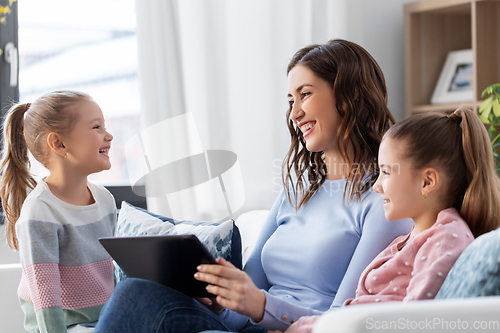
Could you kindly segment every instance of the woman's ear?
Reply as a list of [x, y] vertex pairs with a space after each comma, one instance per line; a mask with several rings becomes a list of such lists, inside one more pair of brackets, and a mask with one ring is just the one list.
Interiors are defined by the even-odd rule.
[[439, 173], [435, 168], [427, 168], [422, 171], [422, 195], [425, 197], [433, 192], [434, 192], [440, 187], [441, 183], [441, 181]]
[[58, 133], [52, 132], [48, 134], [47, 139], [47, 143], [50, 149], [57, 154], [63, 157], [66, 157], [67, 152], [61, 136]]

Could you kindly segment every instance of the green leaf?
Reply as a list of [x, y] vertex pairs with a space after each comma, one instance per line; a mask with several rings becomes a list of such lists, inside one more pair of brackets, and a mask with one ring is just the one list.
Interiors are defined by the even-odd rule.
[[497, 83], [490, 86], [491, 88], [492, 86], [492, 90], [498, 94], [499, 92], [500, 94], [500, 83]]
[[485, 88], [482, 93], [481, 97], [483, 97], [486, 95], [490, 95], [494, 93], [499, 94], [500, 92], [500, 85], [499, 83], [495, 83]]
[[483, 115], [486, 117], [488, 117], [491, 111], [494, 100], [494, 96], [490, 96], [482, 102], [479, 108], [478, 113]]
[[481, 97], [485, 97], [483, 96], [488, 95], [492, 94], [490, 92], [490, 87], [488, 87], [484, 89], [481, 95]]
[[480, 120], [481, 120], [483, 124], [489, 125], [490, 123], [489, 119], [483, 115], [481, 114], [478, 115], [478, 116]]
[[493, 113], [495, 116], [496, 117], [500, 117], [500, 101], [496, 98], [495, 98], [492, 104], [492, 107]]

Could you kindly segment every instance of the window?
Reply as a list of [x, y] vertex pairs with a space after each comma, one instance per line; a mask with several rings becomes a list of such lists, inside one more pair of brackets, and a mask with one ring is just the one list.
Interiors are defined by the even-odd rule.
[[[110, 170], [91, 175], [88, 180], [104, 185], [114, 194], [118, 208], [123, 199], [135, 205], [146, 208], [146, 199], [133, 194], [129, 183], [125, 150], [126, 141], [141, 129], [140, 103], [137, 70], [137, 48], [135, 28], [135, 0], [130, 0], [24, 0], [13, 3], [18, 7], [19, 27], [8, 33], [19, 35], [19, 98], [11, 96], [11, 100], [18, 100], [25, 103], [33, 101], [44, 93], [60, 89], [82, 91], [92, 96], [100, 106], [105, 116], [107, 129], [114, 137], [110, 154], [112, 166]], [[32, 161], [32, 172], [38, 176], [44, 176], [47, 172], [38, 162]]]
[[[107, 129], [114, 137], [110, 153], [112, 169], [88, 177], [92, 181], [106, 185], [128, 185], [127, 163], [125, 157], [125, 144], [131, 136], [140, 130], [140, 106], [137, 73], [137, 47], [135, 29], [135, 0], [130, 0], [24, 0], [18, 1], [19, 13], [19, 102], [31, 102], [44, 93], [60, 89], [81, 91], [90, 94], [100, 106], [105, 116]], [[44, 168], [39, 166], [33, 172], [44, 174]]]
[[[8, 53], [9, 46], [13, 52], [11, 54], [17, 58], [18, 33], [17, 24], [17, 2], [10, 0], [0, 0], [0, 60], [0, 71], [3, 75], [0, 75], [0, 105], [2, 112], [5, 112], [13, 101], [17, 101], [19, 97], [17, 74], [17, 69], [13, 67], [17, 66], [17, 61], [11, 62], [12, 61], [6, 62], [6, 53]], [[14, 78], [11, 77], [11, 67], [14, 68]], [[12, 50], [12, 45], [15, 48]]]

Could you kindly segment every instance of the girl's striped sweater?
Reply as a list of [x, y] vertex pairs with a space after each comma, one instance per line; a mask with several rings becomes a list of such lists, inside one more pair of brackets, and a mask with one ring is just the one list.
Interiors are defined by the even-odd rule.
[[30, 332], [67, 332], [67, 327], [79, 323], [97, 321], [101, 309], [110, 296], [114, 288], [112, 259], [99, 242], [98, 238], [113, 235], [116, 223], [116, 207], [113, 195], [102, 186], [88, 183], [88, 187], [94, 197], [95, 203], [85, 206], [77, 206], [64, 202], [52, 194], [47, 184], [42, 179], [24, 202], [19, 220], [16, 224], [16, 231], [19, 242], [19, 250], [23, 271], [18, 293], [22, 307], [25, 313], [25, 329]]

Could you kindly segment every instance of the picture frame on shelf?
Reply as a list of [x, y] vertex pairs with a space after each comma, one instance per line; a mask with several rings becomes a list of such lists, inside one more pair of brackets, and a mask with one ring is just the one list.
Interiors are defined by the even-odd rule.
[[473, 56], [472, 49], [453, 51], [449, 52], [435, 88], [431, 100], [431, 104], [440, 104], [458, 102], [473, 101]]

